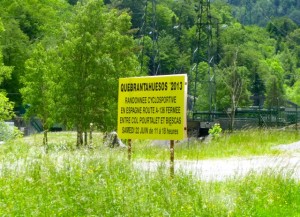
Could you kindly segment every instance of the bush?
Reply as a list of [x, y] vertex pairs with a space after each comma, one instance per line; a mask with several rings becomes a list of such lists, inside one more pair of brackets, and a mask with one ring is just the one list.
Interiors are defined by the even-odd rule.
[[210, 130], [209, 128], [209, 135], [210, 135], [214, 138], [218, 138], [220, 135], [222, 131], [222, 129], [220, 125], [221, 124], [216, 123]]
[[6, 141], [22, 137], [23, 136], [22, 132], [15, 127], [12, 127], [5, 123], [6, 122], [1, 121], [0, 124], [0, 141]]

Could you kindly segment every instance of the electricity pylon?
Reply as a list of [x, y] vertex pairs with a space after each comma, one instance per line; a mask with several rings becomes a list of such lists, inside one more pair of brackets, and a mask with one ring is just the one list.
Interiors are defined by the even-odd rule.
[[[207, 83], [208, 88], [207, 89], [207, 97], [209, 108], [208, 107], [210, 114], [215, 108], [215, 82], [214, 61], [215, 61], [213, 49], [213, 26], [212, 17], [210, 11], [210, 0], [199, 0], [197, 4], [196, 3], [195, 8], [197, 15], [197, 20], [196, 43], [196, 47], [193, 53], [193, 59], [194, 69], [196, 70], [195, 74], [194, 95], [193, 111], [196, 112], [197, 87], [198, 82], [201, 82], [202, 84]], [[207, 75], [204, 77], [199, 77], [199, 64], [202, 62], [206, 62], [208, 67], [207, 71]], [[210, 115], [210, 120], [213, 117]]]

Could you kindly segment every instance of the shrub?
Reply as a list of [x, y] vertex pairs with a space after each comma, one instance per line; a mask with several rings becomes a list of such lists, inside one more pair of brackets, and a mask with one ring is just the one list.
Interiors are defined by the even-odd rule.
[[216, 123], [210, 130], [209, 128], [209, 135], [210, 135], [214, 138], [218, 138], [220, 135], [222, 131], [222, 129], [220, 125], [221, 124]]
[[18, 128], [9, 126], [9, 125], [2, 121], [0, 123], [0, 141], [5, 141], [22, 137], [23, 134], [22, 133]]

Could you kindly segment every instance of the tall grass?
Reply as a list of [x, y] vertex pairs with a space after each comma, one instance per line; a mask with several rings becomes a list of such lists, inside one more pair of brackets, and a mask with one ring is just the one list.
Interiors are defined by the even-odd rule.
[[299, 182], [294, 180], [289, 177], [284, 177], [280, 174], [278, 174], [273, 171], [267, 171], [262, 175], [258, 177], [255, 173], [249, 175], [243, 179], [238, 183], [235, 181], [230, 181], [232, 182], [231, 186], [236, 185], [235, 189], [236, 199], [236, 205], [234, 210], [235, 216], [279, 216], [277, 217], [286, 216], [300, 216], [300, 186]]
[[54, 156], [42, 155], [33, 160], [26, 160], [18, 166], [18, 169], [11, 165], [6, 165], [2, 170], [2, 174], [0, 178], [0, 215], [21, 216], [165, 216], [183, 216], [189, 213], [203, 213], [202, 206], [202, 194], [199, 192], [198, 183], [184, 176], [171, 180], [167, 174], [163, 171], [153, 174], [147, 173], [142, 175], [139, 171], [133, 170], [129, 162], [125, 159], [111, 156], [107, 158], [102, 157], [93, 151], [92, 153], [88, 152], [78, 152], [70, 153], [62, 158], [55, 158]]
[[159, 170], [153, 172], [134, 169], [131, 162], [127, 160], [126, 150], [106, 149], [100, 146], [93, 149], [81, 149], [65, 148], [59, 149], [55, 147], [69, 147], [58, 140], [52, 144], [52, 149], [45, 153], [42, 146], [26, 141], [17, 140], [17, 141], [0, 146], [0, 216], [148, 216], [250, 216], [297, 216], [300, 212], [300, 183], [287, 175], [282, 175], [275, 171], [266, 171], [260, 175], [254, 172], [243, 178], [234, 178], [219, 182], [205, 182], [183, 172], [176, 172], [173, 179], [169, 178], [168, 168], [161, 166]]
[[[276, 130], [254, 129], [252, 130], [239, 131], [232, 133], [225, 132], [221, 134], [221, 137], [207, 141], [207, 140], [202, 141], [195, 139], [190, 139], [183, 142], [177, 142], [175, 145], [175, 151], [176, 159], [186, 159], [191, 160], [213, 158], [221, 158], [237, 156], [267, 155], [277, 155], [282, 152], [271, 148], [277, 145], [284, 144], [288, 144], [300, 140], [300, 135], [297, 131], [281, 130]], [[153, 141], [148, 141], [148, 143], [142, 143], [138, 142], [133, 144], [134, 156], [136, 158], [158, 159], [165, 160], [169, 158], [169, 145], [153, 145]]]

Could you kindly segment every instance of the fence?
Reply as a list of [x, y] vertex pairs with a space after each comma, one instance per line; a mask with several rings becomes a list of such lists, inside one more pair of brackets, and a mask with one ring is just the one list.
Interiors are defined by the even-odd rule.
[[[239, 129], [251, 127], [279, 127], [291, 125], [295, 125], [295, 127], [298, 127], [298, 122], [300, 115], [300, 111], [298, 111], [298, 107], [279, 107], [281, 108], [260, 109], [262, 108], [237, 109], [234, 114], [234, 124], [233, 129]], [[193, 112], [193, 121], [196, 121], [208, 123], [212, 123], [216, 122], [220, 123], [223, 129], [229, 129], [231, 121], [231, 111], [221, 112], [210, 112], [205, 111], [201, 112]]]

